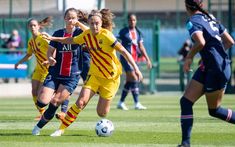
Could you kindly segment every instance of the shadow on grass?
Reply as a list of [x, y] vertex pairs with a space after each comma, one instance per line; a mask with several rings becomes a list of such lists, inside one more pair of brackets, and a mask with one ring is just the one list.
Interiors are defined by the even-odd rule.
[[[30, 133], [20, 133], [16, 132], [18, 133], [0, 133], [0, 136], [22, 136], [20, 137], [25, 136], [35, 136]], [[98, 137], [94, 135], [80, 134], [66, 134], [59, 137], [87, 137], [92, 138], [95, 137], [93, 138]], [[51, 136], [49, 135], [51, 134], [41, 134], [43, 135], [39, 135], [38, 137], [42, 136], [45, 137], [49, 137], [47, 136], [51, 137]], [[56, 137], [52, 137], [53, 138], [58, 138]]]
[[0, 136], [32, 136], [32, 134], [30, 133], [0, 133]]
[[94, 138], [98, 136], [84, 134], [67, 134], [62, 136], [66, 137], [64, 136], [73, 137], [85, 137]]

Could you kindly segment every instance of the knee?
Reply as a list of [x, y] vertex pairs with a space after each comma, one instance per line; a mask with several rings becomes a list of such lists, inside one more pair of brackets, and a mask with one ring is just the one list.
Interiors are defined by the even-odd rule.
[[57, 97], [53, 97], [55, 98], [52, 98], [50, 103], [51, 103], [56, 106], [58, 106], [64, 101], [62, 100], [61, 100]]

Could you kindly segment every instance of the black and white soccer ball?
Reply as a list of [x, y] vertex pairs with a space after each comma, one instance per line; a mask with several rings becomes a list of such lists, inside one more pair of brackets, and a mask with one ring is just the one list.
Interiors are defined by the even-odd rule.
[[99, 120], [96, 124], [95, 130], [97, 135], [101, 137], [106, 137], [111, 136], [114, 130], [114, 126], [112, 122], [113, 121], [111, 121], [107, 119], [103, 119]]

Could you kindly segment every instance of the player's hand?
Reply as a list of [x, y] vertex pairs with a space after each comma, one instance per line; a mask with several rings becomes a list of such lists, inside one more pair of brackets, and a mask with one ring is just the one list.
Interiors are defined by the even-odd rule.
[[143, 76], [141, 72], [139, 71], [141, 70], [136, 70], [135, 72], [137, 76], [138, 80], [138, 81], [142, 81], [143, 80]]
[[54, 66], [56, 64], [56, 60], [52, 57], [49, 57], [48, 61], [50, 65], [50, 66]]
[[42, 32], [41, 34], [43, 38], [50, 41], [51, 39], [52, 41], [52, 36], [45, 32]]
[[147, 60], [147, 66], [149, 70], [152, 68], [152, 64], [150, 60]]
[[80, 27], [79, 24], [80, 26], [80, 22], [77, 20], [75, 20], [74, 23], [76, 27]]
[[183, 67], [184, 72], [188, 72], [192, 71], [191, 66], [192, 62], [193, 62], [192, 58], [185, 58], [184, 64]]
[[44, 66], [46, 66], [50, 64], [49, 61], [43, 61], [42, 64]]

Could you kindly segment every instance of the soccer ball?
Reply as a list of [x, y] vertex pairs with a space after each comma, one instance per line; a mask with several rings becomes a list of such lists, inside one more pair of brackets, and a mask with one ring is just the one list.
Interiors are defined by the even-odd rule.
[[96, 124], [95, 130], [97, 135], [101, 137], [106, 137], [111, 136], [114, 130], [114, 126], [112, 122], [113, 121], [111, 121], [107, 119], [103, 119], [99, 120]]

